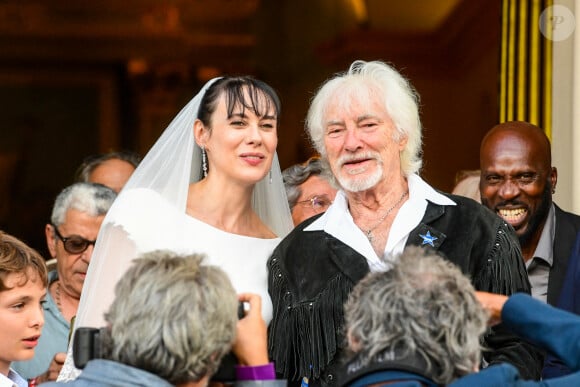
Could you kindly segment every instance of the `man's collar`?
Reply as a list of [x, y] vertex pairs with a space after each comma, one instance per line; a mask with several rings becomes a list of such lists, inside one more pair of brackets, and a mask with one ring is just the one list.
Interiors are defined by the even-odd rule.
[[[542, 260], [549, 264], [550, 268], [553, 264], [553, 243], [555, 235], [555, 211], [554, 204], [552, 203], [548, 214], [546, 218], [538, 244], [535, 250], [533, 255], [533, 259], [537, 258]], [[531, 263], [532, 259], [527, 262]]]
[[[349, 212], [348, 207], [348, 201], [344, 189], [339, 189], [333, 202], [324, 214], [311, 224], [304, 229], [304, 231], [313, 231], [324, 230], [326, 225], [331, 224], [341, 224], [341, 219]], [[454, 201], [438, 192], [416, 174], [412, 174], [407, 178], [409, 189], [409, 200], [413, 201], [422, 200], [426, 200], [439, 205], [457, 205]]]
[[438, 192], [432, 187], [423, 180], [422, 178], [415, 174], [411, 174], [413, 175], [408, 176], [409, 196], [411, 200], [416, 199], [423, 199], [439, 205], [456, 205], [456, 203], [452, 200], [446, 196]]

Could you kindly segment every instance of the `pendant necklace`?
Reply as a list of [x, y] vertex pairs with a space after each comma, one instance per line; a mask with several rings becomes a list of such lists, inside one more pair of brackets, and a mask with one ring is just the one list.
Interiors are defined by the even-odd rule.
[[390, 208], [386, 211], [386, 212], [378, 221], [374, 226], [365, 231], [363, 229], [363, 231], [370, 242], [372, 243], [374, 239], [374, 237], [372, 233], [386, 218], [395, 208], [397, 208], [408, 194], [409, 191], [407, 189], [402, 195], [398, 201]]
[[64, 316], [62, 309], [61, 300], [61, 296], [60, 289], [61, 289], [60, 285], [60, 281], [59, 280], [56, 284], [55, 294], [56, 296], [56, 303], [58, 308], [62, 315], [63, 314]]

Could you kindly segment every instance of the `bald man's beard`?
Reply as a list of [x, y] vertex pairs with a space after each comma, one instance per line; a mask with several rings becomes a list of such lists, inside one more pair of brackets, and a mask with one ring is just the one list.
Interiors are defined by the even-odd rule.
[[527, 226], [523, 234], [518, 237], [521, 247], [525, 246], [529, 243], [537, 229], [544, 224], [547, 218], [552, 202], [551, 191], [552, 193], [552, 185], [549, 179], [542, 194], [542, 199], [540, 203], [540, 206], [536, 212], [531, 216]]

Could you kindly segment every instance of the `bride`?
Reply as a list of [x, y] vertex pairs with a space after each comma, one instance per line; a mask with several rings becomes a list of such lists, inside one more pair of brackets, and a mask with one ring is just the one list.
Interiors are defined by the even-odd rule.
[[[276, 153], [280, 103], [275, 91], [266, 84], [250, 77], [224, 77], [209, 81], [193, 99], [174, 119], [145, 157], [112, 206], [103, 223], [84, 285], [75, 323], [76, 327], [99, 327], [104, 325], [103, 314], [112, 302], [114, 286], [134, 258], [143, 252], [165, 249], [186, 253], [206, 253], [206, 263], [218, 266], [228, 273], [236, 291], [261, 294], [265, 321], [269, 322], [272, 315], [272, 306], [268, 295], [266, 262], [275, 247], [293, 227]], [[73, 366], [70, 348], [67, 360], [58, 380], [73, 379], [78, 372]]]

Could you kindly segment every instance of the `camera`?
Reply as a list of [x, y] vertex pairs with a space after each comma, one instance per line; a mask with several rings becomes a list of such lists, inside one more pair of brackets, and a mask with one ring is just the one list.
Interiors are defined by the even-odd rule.
[[104, 352], [103, 339], [103, 333], [106, 328], [96, 328], [80, 327], [74, 332], [73, 347], [73, 360], [76, 368], [83, 369], [90, 360], [98, 358], [102, 358]]

